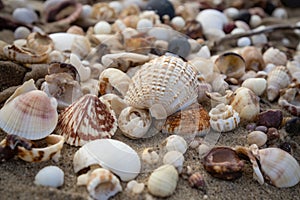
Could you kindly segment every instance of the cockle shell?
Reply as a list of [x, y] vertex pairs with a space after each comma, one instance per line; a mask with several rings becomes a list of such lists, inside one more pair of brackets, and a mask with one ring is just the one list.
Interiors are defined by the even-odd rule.
[[59, 117], [56, 129], [56, 133], [64, 136], [67, 143], [71, 145], [81, 146], [92, 140], [104, 138], [109, 138], [114, 135], [114, 134], [117, 129], [117, 120], [114, 111], [111, 109], [109, 104], [105, 102], [101, 102], [97, 96], [89, 94], [86, 94], [78, 100], [73, 103], [62, 112]]
[[122, 71], [118, 69], [112, 68], [107, 68], [100, 74], [99, 81], [100, 94], [103, 95], [109, 93], [115, 93], [120, 95], [123, 97], [126, 93], [128, 89], [129, 85], [132, 81], [130, 77], [125, 73]]
[[188, 63], [177, 57], [169, 56], [163, 56], [153, 59], [149, 62], [144, 64], [135, 74], [132, 78], [132, 82], [129, 86], [129, 88], [125, 96], [125, 101], [130, 105], [142, 109], [149, 109], [152, 116], [158, 119], [163, 119], [181, 109], [184, 108], [193, 103], [197, 100], [198, 88], [198, 82], [195, 69]]
[[46, 147], [37, 147], [29, 149], [27, 149], [23, 147], [18, 147], [18, 157], [23, 160], [29, 162], [38, 162], [47, 161], [51, 159], [55, 161], [56, 162], [58, 162], [60, 157], [61, 157], [61, 149], [63, 148], [64, 140], [63, 136], [51, 134], [45, 138], [45, 140], [48, 146]]
[[231, 105], [226, 105], [222, 103], [218, 105], [209, 112], [210, 120], [210, 124], [213, 129], [220, 132], [227, 132], [232, 130], [236, 128], [238, 125], [240, 121], [239, 113], [234, 110]]
[[271, 47], [268, 49], [263, 54], [263, 59], [266, 65], [267, 64], [272, 63], [277, 66], [282, 65], [286, 65], [287, 61], [287, 56], [282, 52], [278, 49]]
[[9, 134], [17, 135], [25, 138], [34, 140], [43, 138], [50, 134], [55, 128], [57, 124], [58, 117], [57, 108], [57, 101], [53, 98], [49, 98], [45, 92], [38, 90], [31, 90], [14, 98], [4, 105], [0, 111], [0, 126], [3, 130]]
[[209, 130], [210, 129], [209, 116], [207, 111], [201, 105], [197, 104], [191, 106], [186, 109], [179, 111], [167, 117], [166, 121], [162, 129], [162, 133], [174, 134], [182, 136], [186, 141], [190, 141], [193, 140], [196, 135], [200, 135], [202, 136], [206, 134]]
[[77, 181], [77, 185], [86, 185], [88, 191], [90, 196], [94, 199], [97, 200], [106, 200], [113, 196], [122, 191], [122, 187], [118, 178], [108, 170], [106, 169], [101, 168], [97, 168], [91, 172], [89, 172], [78, 177]]
[[267, 82], [266, 79], [262, 78], [249, 78], [247, 79], [243, 82], [241, 86], [244, 87], [248, 88], [254, 92], [257, 96], [261, 96], [264, 92], [265, 91], [267, 86]]
[[167, 197], [172, 195], [176, 188], [178, 180], [178, 173], [174, 166], [169, 164], [166, 164], [154, 170], [150, 176], [147, 184], [149, 191], [152, 195], [159, 197]]
[[183, 154], [185, 153], [188, 147], [187, 143], [184, 139], [183, 137], [176, 135], [171, 135], [164, 140], [162, 144], [167, 151], [177, 151], [182, 153]]
[[287, 68], [284, 66], [277, 66], [268, 74], [267, 83], [267, 92], [268, 100], [271, 101], [275, 100], [278, 97], [280, 90], [286, 87], [290, 84], [290, 78], [287, 72], [288, 72]]
[[128, 181], [134, 179], [140, 172], [141, 168], [141, 164], [140, 159], [136, 151], [126, 144], [120, 141], [112, 139], [98, 139], [88, 143], [83, 146], [75, 153], [73, 161], [73, 165], [75, 173], [76, 173], [83, 169], [95, 164], [99, 164], [103, 168], [107, 169], [119, 176], [122, 181]]
[[284, 91], [284, 92], [280, 97], [278, 101], [278, 105], [279, 105], [289, 111], [292, 115], [299, 116], [300, 116], [300, 93], [299, 88], [289, 88]]
[[55, 166], [48, 166], [43, 168], [36, 174], [34, 183], [37, 185], [41, 185], [45, 186], [54, 187], [56, 188], [62, 186], [64, 182], [64, 173], [59, 167]]
[[142, 138], [147, 132], [149, 129], [151, 125], [152, 121], [152, 119], [148, 111], [146, 110], [139, 109], [129, 106], [121, 111], [118, 121], [119, 127], [123, 134], [128, 137], [132, 139]]

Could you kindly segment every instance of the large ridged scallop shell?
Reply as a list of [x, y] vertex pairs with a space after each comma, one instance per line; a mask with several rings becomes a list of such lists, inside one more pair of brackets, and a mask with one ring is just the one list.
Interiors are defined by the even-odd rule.
[[81, 146], [88, 142], [92, 140], [104, 138], [109, 138], [114, 135], [117, 128], [117, 122], [115, 114], [113, 110], [111, 110], [109, 104], [101, 101], [96, 95], [86, 94], [77, 101], [73, 103], [68, 107], [60, 114], [56, 130], [57, 133], [65, 137], [66, 143], [77, 146]]
[[287, 72], [288, 72], [287, 68], [284, 66], [278, 66], [272, 70], [268, 75], [267, 82], [267, 92], [268, 100], [272, 101], [276, 99], [278, 97], [280, 90], [286, 87], [290, 84], [290, 78]]
[[196, 70], [188, 63], [177, 57], [169, 56], [162, 56], [152, 60], [149, 62], [144, 64], [140, 70], [139, 69], [132, 78], [132, 82], [129, 86], [128, 91], [125, 96], [125, 101], [130, 105], [142, 109], [150, 109], [151, 115], [159, 119], [165, 118], [179, 110], [193, 103], [197, 100], [198, 88], [198, 81], [196, 75]]
[[55, 128], [57, 124], [58, 117], [57, 108], [57, 101], [53, 98], [49, 98], [45, 92], [38, 90], [33, 90], [26, 93], [22, 94], [14, 98], [4, 105], [0, 111], [0, 126], [3, 130], [9, 134], [17, 135], [25, 138], [34, 140], [43, 138], [50, 134]]

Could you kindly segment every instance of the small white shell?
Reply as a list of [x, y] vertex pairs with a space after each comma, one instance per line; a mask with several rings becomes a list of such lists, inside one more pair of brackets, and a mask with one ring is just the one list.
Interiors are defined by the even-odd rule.
[[150, 30], [153, 26], [153, 22], [148, 19], [140, 19], [137, 23], [136, 30], [138, 30], [140, 32], [146, 32]]
[[202, 27], [206, 27], [204, 29], [204, 31], [207, 31], [211, 29], [223, 30], [223, 27], [228, 21], [227, 17], [221, 12], [217, 10], [211, 9], [206, 9], [202, 11], [197, 15], [196, 20], [201, 23]]
[[281, 65], [285, 65], [287, 62], [287, 56], [282, 52], [278, 49], [271, 47], [264, 52], [263, 57], [265, 64], [272, 63], [277, 66]]
[[139, 109], [129, 106], [121, 111], [118, 121], [119, 127], [123, 134], [128, 137], [132, 139], [142, 138], [147, 132], [149, 129], [151, 125], [152, 121], [152, 119], [148, 111], [140, 109]]
[[177, 151], [182, 153], [183, 154], [185, 153], [188, 147], [187, 143], [186, 142], [183, 137], [176, 135], [171, 135], [164, 140], [163, 144], [168, 152], [169, 151]]
[[163, 164], [170, 164], [172, 165], [177, 169], [178, 173], [181, 173], [183, 168], [184, 158], [183, 154], [181, 152], [175, 151], [170, 151], [166, 153], [163, 158]]
[[222, 103], [218, 105], [209, 112], [210, 120], [210, 124], [213, 129], [220, 132], [227, 132], [232, 130], [236, 128], [238, 125], [240, 121], [239, 113], [234, 110], [231, 105], [226, 105]]
[[175, 29], [180, 30], [183, 28], [184, 28], [184, 27], [186, 23], [184, 19], [180, 16], [175, 16], [177, 17], [172, 18], [171, 23], [175, 28]]
[[144, 183], [138, 183], [137, 181], [133, 180], [131, 181], [129, 181], [126, 186], [126, 190], [129, 191], [134, 194], [139, 194], [143, 192], [145, 185]]
[[158, 163], [159, 159], [159, 156], [155, 150], [151, 148], [147, 148], [143, 150], [142, 155], [142, 160], [148, 164], [150, 164], [150, 165]]
[[111, 29], [112, 29], [110, 24], [108, 22], [104, 21], [99, 21], [96, 25], [95, 23], [94, 29], [94, 33], [97, 34], [109, 34], [111, 33]]
[[78, 56], [75, 54], [71, 53], [70, 58], [70, 63], [76, 68], [78, 72], [80, 77], [80, 81], [85, 82], [83, 81], [87, 81], [90, 78], [91, 74], [91, 69], [89, 67], [85, 67], [82, 63]]
[[[115, 174], [119, 176], [122, 181], [128, 181], [134, 179], [140, 172], [141, 168], [141, 164], [140, 159], [136, 151], [126, 144], [117, 140], [109, 139], [98, 139], [88, 143], [83, 146], [75, 153], [73, 161], [73, 165], [75, 173], [76, 173], [85, 168], [89, 166], [94, 164], [98, 164], [102, 167], [111, 171]], [[105, 149], [105, 151], [99, 151], [99, 147], [101, 149]]]
[[43, 138], [47, 136], [52, 133], [56, 126], [58, 121], [57, 104], [56, 100], [53, 98], [49, 98], [45, 92], [38, 90], [31, 90], [31, 91], [18, 95], [3, 106], [0, 111], [0, 126], [3, 130], [9, 134], [17, 135], [25, 138], [34, 140]]
[[267, 83], [267, 92], [268, 100], [271, 101], [275, 100], [278, 97], [280, 90], [286, 87], [290, 84], [290, 78], [287, 72], [288, 72], [287, 68], [284, 66], [277, 66], [268, 74]]
[[47, 166], [42, 169], [36, 174], [34, 183], [37, 185], [41, 185], [45, 186], [54, 187], [56, 188], [62, 186], [64, 182], [64, 173], [59, 167], [55, 166]]
[[255, 144], [259, 147], [264, 146], [262, 145], [266, 144], [267, 140], [267, 134], [263, 133], [265, 132], [259, 131], [253, 131], [247, 135], [247, 143], [250, 145]]
[[159, 197], [167, 197], [172, 195], [176, 188], [178, 180], [178, 173], [174, 166], [172, 165], [166, 164], [154, 170], [150, 176], [147, 184], [149, 191], [152, 195]]
[[263, 78], [249, 78], [247, 79], [242, 83], [242, 87], [244, 87], [248, 88], [254, 92], [257, 96], [261, 96], [264, 92], [267, 86], [267, 81]]

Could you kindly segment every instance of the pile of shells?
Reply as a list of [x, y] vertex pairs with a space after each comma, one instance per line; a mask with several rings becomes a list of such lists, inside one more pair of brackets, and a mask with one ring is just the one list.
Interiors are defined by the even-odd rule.
[[[187, 171], [186, 153], [192, 154], [197, 149], [205, 171], [217, 178], [228, 180], [240, 178], [247, 163], [241, 159], [247, 157], [251, 162], [256, 179], [262, 184], [267, 180], [276, 187], [292, 187], [300, 182], [299, 158], [293, 156], [292, 144], [295, 137], [299, 136], [300, 90], [299, 24], [276, 26], [265, 26], [264, 20], [271, 18], [276, 21], [287, 18], [287, 11], [279, 7], [271, 11], [261, 2], [261, 9], [250, 3], [239, 5], [222, 1], [210, 1], [198, 3], [186, 1], [134, 1], [129, 5], [127, 1], [116, 1], [91, 4], [83, 4], [73, 0], [48, 0], [42, 3], [39, 17], [33, 9], [18, 5], [10, 12], [11, 18], [1, 18], [1, 29], [12, 30], [14, 41], [0, 41], [0, 62], [10, 67], [19, 68], [23, 70], [0, 70], [0, 98], [0, 127], [6, 136], [0, 144], [0, 163], [16, 157], [28, 162], [59, 161], [64, 143], [74, 146], [73, 168], [77, 176], [77, 186], [85, 186], [91, 199], [107, 199], [124, 191], [136, 196], [146, 193], [156, 197], [168, 197], [175, 193], [179, 179], [186, 176], [192, 188], [205, 189], [204, 173]], [[63, 184], [63, 172], [55, 167], [40, 171], [35, 178], [35, 184], [60, 188]], [[220, 137], [228, 137], [240, 131], [245, 130], [242, 136], [244, 141], [236, 147], [223, 146], [217, 142]], [[284, 29], [291, 30], [277, 45], [278, 38], [267, 33]], [[18, 79], [15, 85], [2, 77], [2, 72], [6, 77], [13, 73], [12, 77]], [[153, 146], [146, 143], [154, 138], [164, 138]], [[147, 180], [137, 181], [142, 173], [146, 174]], [[142, 150], [136, 147], [140, 142], [145, 144]], [[47, 147], [37, 145], [44, 142]], [[123, 182], [128, 182], [124, 189]], [[200, 161], [194, 161], [197, 166]], [[244, 7], [244, 11], [237, 10]]]

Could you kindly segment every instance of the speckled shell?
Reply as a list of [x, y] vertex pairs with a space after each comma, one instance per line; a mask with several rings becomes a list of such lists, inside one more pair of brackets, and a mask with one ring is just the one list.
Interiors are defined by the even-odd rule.
[[55, 128], [57, 124], [58, 117], [57, 108], [57, 101], [53, 98], [49, 98], [45, 92], [38, 90], [31, 90], [31, 91], [21, 94], [17, 96], [4, 105], [0, 111], [0, 126], [3, 130], [9, 134], [13, 134], [29, 139], [34, 140], [43, 138], [51, 134]]
[[210, 124], [213, 129], [220, 132], [227, 132], [232, 130], [236, 128], [238, 125], [240, 121], [240, 118], [238, 112], [235, 111], [230, 105], [226, 105], [222, 103], [218, 105], [209, 112], [210, 120]]
[[265, 51], [263, 55], [263, 59], [266, 65], [267, 64], [271, 63], [277, 66], [281, 65], [285, 65], [287, 62], [287, 56], [282, 52], [278, 49], [271, 47]]
[[[197, 100], [198, 89], [198, 85], [195, 68], [188, 63], [177, 57], [167, 56], [163, 56], [154, 59], [143, 65], [141, 69], [137, 71], [135, 75], [132, 78], [133, 83], [129, 85], [128, 91], [125, 97], [125, 101], [131, 106], [143, 109], [150, 109], [151, 115], [157, 118], [162, 119], [191, 104]], [[151, 108], [157, 105], [162, 113], [155, 113], [151, 112]]]
[[290, 78], [287, 72], [288, 72], [287, 68], [284, 66], [277, 66], [268, 74], [267, 83], [267, 92], [268, 100], [272, 101], [276, 99], [278, 97], [280, 89], [282, 89], [286, 87], [290, 84]]
[[289, 111], [292, 115], [299, 116], [300, 116], [300, 93], [299, 88], [289, 88], [284, 91], [284, 92], [280, 97], [278, 101], [278, 105], [279, 105]]
[[56, 133], [64, 136], [67, 143], [71, 145], [81, 146], [88, 142], [92, 140], [104, 138], [109, 138], [114, 135], [114, 134], [117, 129], [117, 120], [114, 111], [110, 109], [109, 104], [100, 101], [98, 97], [94, 95], [87, 94], [82, 97], [68, 107], [60, 114], [56, 130]]
[[176, 188], [178, 180], [178, 173], [174, 166], [169, 164], [167, 164], [160, 167], [153, 171], [149, 178], [148, 183], [147, 185], [150, 193], [155, 196], [160, 197], [167, 197], [172, 195]]

